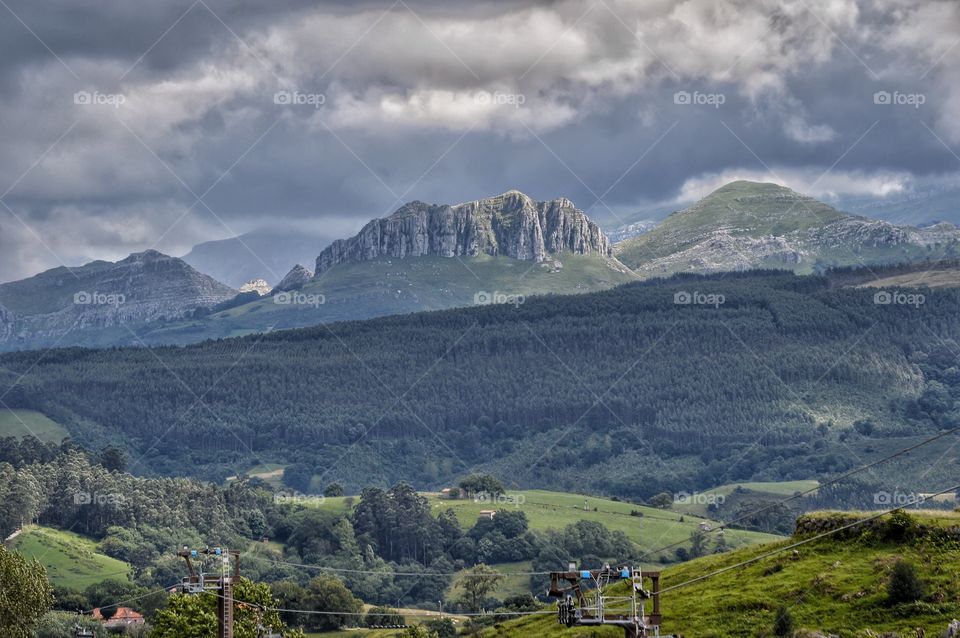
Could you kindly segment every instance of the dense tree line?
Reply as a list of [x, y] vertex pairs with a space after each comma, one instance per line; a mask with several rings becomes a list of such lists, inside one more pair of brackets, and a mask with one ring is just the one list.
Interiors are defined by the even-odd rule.
[[[783, 272], [754, 272], [707, 277], [682, 276], [585, 295], [532, 299], [518, 307], [487, 306], [338, 324], [175, 348], [53, 351], [38, 361], [32, 352], [0, 356], [0, 383], [15, 387], [3, 401], [12, 407], [37, 409], [66, 425], [79, 440], [93, 439], [107, 430], [132, 449], [130, 470], [222, 479], [239, 464], [256, 458], [293, 463], [298, 489], [316, 491], [336, 479], [351, 491], [373, 484], [388, 486], [403, 478], [424, 485], [447, 485], [475, 467], [489, 468], [517, 485], [581, 489], [643, 498], [682, 485], [688, 489], [739, 480], [809, 478], [846, 470], [853, 461], [836, 437], [856, 420], [870, 421], [874, 437], [907, 437], [958, 424], [960, 290], [924, 290], [923, 305], [874, 303], [875, 290], [836, 288], [828, 277], [799, 277]], [[724, 296], [719, 306], [673, 303], [678, 290]], [[831, 426], [825, 414], [845, 415]]]

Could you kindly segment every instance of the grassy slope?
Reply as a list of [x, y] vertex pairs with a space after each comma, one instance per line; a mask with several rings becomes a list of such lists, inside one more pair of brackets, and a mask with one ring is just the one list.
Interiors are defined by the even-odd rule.
[[[800, 274], [808, 274], [814, 270], [814, 260], [825, 266], [839, 266], [918, 261], [956, 255], [956, 246], [948, 244], [932, 250], [913, 245], [888, 245], [874, 246], [869, 242], [859, 243], [853, 238], [848, 242], [806, 245], [802, 239], [809, 231], [842, 219], [847, 216], [826, 204], [774, 184], [737, 181], [723, 186], [689, 208], [673, 213], [648, 233], [623, 241], [615, 246], [617, 258], [644, 275], [643, 265], [692, 247], [705, 239], [715, 230], [724, 229], [734, 236], [748, 236], [756, 239], [773, 235], [792, 238], [792, 242], [815, 253], [798, 264], [783, 262], [776, 258], [759, 260], [758, 267], [792, 270]], [[661, 277], [674, 272], [697, 271], [700, 267], [688, 260], [679, 260], [668, 267], [663, 265], [649, 272]]]
[[[282, 464], [265, 462], [260, 463], [242, 471], [241, 474], [251, 478], [257, 478], [262, 480], [276, 489], [280, 489], [283, 487], [282, 482], [283, 474], [286, 466]], [[227, 477], [227, 482], [233, 481], [237, 479], [236, 475]]]
[[[782, 603], [788, 606], [799, 627], [824, 631], [844, 638], [865, 635], [860, 632], [868, 628], [876, 632], [895, 631], [901, 636], [914, 636], [914, 628], [923, 627], [928, 636], [940, 636], [952, 618], [960, 617], [960, 584], [955, 577], [960, 569], [960, 543], [936, 542], [930, 539], [898, 544], [865, 536], [842, 540], [829, 537], [798, 548], [797, 555], [790, 551], [664, 594], [662, 632], [697, 637], [737, 637], [761, 635], [772, 627], [775, 610]], [[760, 555], [772, 549], [789, 545], [791, 540], [774, 544], [749, 547], [725, 554], [706, 557], [664, 570], [664, 587], [669, 587]], [[885, 590], [891, 566], [900, 558], [914, 564], [928, 588], [925, 602], [898, 607], [887, 604]], [[574, 638], [580, 636], [622, 636], [622, 632], [603, 630], [595, 633], [558, 626], [554, 617], [524, 619], [505, 624], [487, 635], [511, 637], [536, 636]], [[938, 526], [960, 525], [960, 514], [936, 514]], [[934, 520], [919, 514], [926, 523]]]
[[300, 291], [305, 295], [323, 295], [324, 304], [317, 306], [308, 305], [294, 306], [276, 304], [272, 296], [215, 314], [203, 321], [188, 321], [171, 324], [145, 336], [147, 342], [165, 340], [177, 335], [193, 339], [217, 336], [238, 336], [272, 327], [276, 329], [312, 325], [325, 322], [473, 305], [475, 294], [481, 291], [530, 296], [540, 294], [568, 294], [600, 290], [637, 279], [634, 274], [614, 271], [598, 256], [563, 255], [556, 258], [564, 265], [557, 273], [543, 265], [502, 257], [485, 256], [465, 258], [422, 257], [406, 259], [387, 259], [336, 266]]
[[131, 567], [125, 562], [98, 553], [93, 540], [74, 533], [40, 526], [29, 526], [13, 543], [13, 547], [20, 553], [29, 558], [35, 558], [46, 567], [48, 576], [52, 584], [77, 589], [83, 589], [92, 584], [108, 580], [127, 580]]
[[[602, 498], [538, 490], [507, 493], [521, 503], [516, 505], [503, 504], [498, 505], [470, 500], [450, 500], [435, 494], [427, 494], [436, 515], [450, 507], [454, 510], [464, 529], [472, 527], [477, 520], [480, 510], [519, 507], [527, 516], [531, 528], [535, 530], [558, 529], [582, 519], [600, 522], [610, 529], [622, 531], [644, 551], [686, 540], [696, 530], [703, 519], [693, 516], [684, 516], [684, 522], [679, 521], [680, 515], [676, 513]], [[776, 536], [751, 531], [729, 530], [724, 537], [728, 545], [734, 547], [773, 540]], [[349, 508], [345, 498], [326, 499], [322, 507], [329, 510], [346, 512]], [[639, 510], [645, 515], [641, 517], [630, 516], [631, 510]], [[583, 509], [585, 499], [589, 510]], [[354, 503], [358, 502], [358, 497], [352, 497]]]
[[729, 228], [732, 233], [752, 236], [781, 235], [794, 231], [814, 228], [841, 218], [842, 214], [827, 205], [774, 184], [737, 181], [726, 185], [687, 209], [673, 213], [654, 229], [640, 236], [620, 243], [616, 248], [618, 258], [632, 268], [648, 260], [663, 257], [691, 246], [709, 230], [722, 227]]
[[935, 288], [960, 286], [960, 268], [932, 268], [931, 270], [881, 277], [862, 284], [864, 287], [887, 288], [907, 288], [926, 287]]
[[0, 437], [9, 436], [20, 438], [28, 435], [32, 435], [45, 442], [60, 443], [64, 437], [70, 436], [67, 430], [41, 413], [31, 410], [5, 410], [0, 410]]

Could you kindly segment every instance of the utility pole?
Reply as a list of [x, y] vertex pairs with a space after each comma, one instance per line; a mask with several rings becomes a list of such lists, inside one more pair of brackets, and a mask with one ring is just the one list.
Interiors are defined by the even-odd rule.
[[[240, 580], [240, 554], [238, 550], [230, 550], [218, 547], [199, 550], [191, 550], [185, 546], [177, 555], [184, 558], [190, 575], [181, 581], [181, 592], [194, 595], [210, 592], [217, 596], [218, 638], [234, 638], [233, 595], [234, 584]], [[210, 577], [201, 570], [199, 573], [195, 570], [193, 560], [212, 558], [217, 559], [220, 573], [218, 577]], [[232, 574], [230, 567], [231, 557], [233, 561]]]

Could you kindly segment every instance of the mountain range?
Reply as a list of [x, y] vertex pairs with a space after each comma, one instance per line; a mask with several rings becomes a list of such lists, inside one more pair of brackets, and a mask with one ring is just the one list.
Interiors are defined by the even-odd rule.
[[106, 345], [137, 342], [131, 329], [180, 319], [196, 311], [235, 298], [237, 291], [194, 269], [181, 260], [149, 249], [116, 262], [95, 261], [78, 268], [59, 267], [26, 279], [0, 285], [0, 339], [5, 349], [14, 349], [76, 345]]
[[[517, 303], [531, 296], [598, 291], [639, 279], [668, 276], [679, 272], [702, 273], [771, 268], [806, 274], [837, 267], [930, 262], [960, 255], [960, 230], [947, 222], [916, 228], [850, 214], [776, 184], [740, 181], [727, 184], [688, 208], [670, 214], [660, 223], [641, 221], [616, 229], [617, 244], [569, 200], [536, 201], [518, 191], [455, 205], [410, 202], [388, 217], [371, 220], [355, 236], [328, 243], [322, 236], [274, 231], [199, 245], [181, 260], [150, 251], [115, 263], [95, 262], [76, 269], [57, 268], [22, 281], [0, 285], [0, 350], [72, 345], [176, 344], [340, 321], [497, 302]], [[73, 294], [93, 294], [89, 303], [74, 303]], [[253, 252], [262, 266], [250, 265]], [[956, 278], [940, 276], [941, 285]]]

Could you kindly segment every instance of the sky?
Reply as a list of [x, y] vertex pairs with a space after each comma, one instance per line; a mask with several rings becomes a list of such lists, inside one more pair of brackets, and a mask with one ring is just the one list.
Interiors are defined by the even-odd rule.
[[540, 200], [565, 197], [609, 227], [632, 219], [640, 209], [691, 201], [734, 178], [775, 181], [816, 197], [896, 198], [960, 183], [960, 2], [923, 0], [719, 0], [445, 1], [157, 0], [145, 3], [122, 0], [0, 0], [0, 282], [17, 279], [57, 265], [108, 259], [151, 248], [179, 256], [196, 243], [258, 230], [295, 229], [344, 237], [411, 200], [453, 204], [518, 189]]

